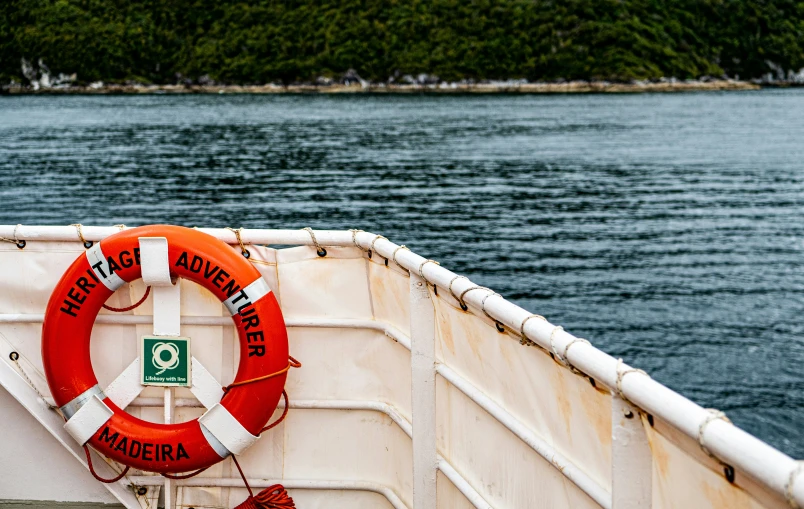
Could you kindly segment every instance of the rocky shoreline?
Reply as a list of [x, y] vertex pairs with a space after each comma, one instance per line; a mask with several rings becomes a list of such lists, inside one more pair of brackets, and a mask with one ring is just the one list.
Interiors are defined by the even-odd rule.
[[[254, 85], [182, 84], [173, 85], [115, 84], [94, 83], [87, 85], [63, 84], [33, 87], [14, 84], [2, 87], [2, 93], [11, 95], [44, 94], [274, 94], [282, 93], [313, 94], [357, 94], [361, 93], [390, 94], [430, 93], [447, 94], [497, 93], [530, 94], [571, 93], [622, 93], [752, 90], [763, 88], [763, 83], [723, 79], [699, 80], [685, 80], [665, 79], [657, 81], [639, 81], [627, 83], [619, 83], [600, 81], [574, 81], [561, 83], [529, 82], [523, 80], [479, 82], [394, 84], [380, 83], [369, 83], [362, 80], [354, 83], [300, 84], [283, 85], [277, 84]], [[771, 86], [784, 85], [777, 82]]]

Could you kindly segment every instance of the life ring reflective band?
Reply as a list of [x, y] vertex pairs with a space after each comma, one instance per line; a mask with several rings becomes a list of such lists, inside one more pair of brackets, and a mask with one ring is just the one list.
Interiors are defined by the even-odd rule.
[[[43, 328], [42, 350], [44, 367], [51, 393], [68, 422], [65, 427], [81, 445], [89, 444], [102, 454], [131, 467], [158, 473], [186, 472], [210, 466], [232, 453], [238, 454], [254, 442], [277, 406], [287, 377], [286, 372], [255, 383], [233, 385], [288, 369], [288, 344], [286, 327], [277, 301], [261, 274], [240, 253], [216, 238], [196, 230], [175, 226], [155, 225], [135, 228], [115, 234], [92, 246], [69, 267], [56, 286], [48, 303]], [[115, 405], [100, 389], [90, 361], [90, 336], [98, 311], [117, 288], [141, 277], [139, 237], [165, 237], [168, 241], [168, 259], [171, 277], [185, 278], [201, 285], [215, 295], [232, 314], [240, 342], [240, 361], [232, 388], [201, 418], [178, 424], [158, 424], [135, 418]]]

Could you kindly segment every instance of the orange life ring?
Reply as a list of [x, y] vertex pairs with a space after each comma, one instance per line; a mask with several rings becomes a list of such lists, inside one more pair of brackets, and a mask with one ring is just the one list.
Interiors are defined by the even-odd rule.
[[[90, 361], [90, 336], [95, 319], [102, 306], [118, 287], [141, 277], [139, 237], [164, 237], [168, 239], [168, 257], [171, 276], [190, 279], [216, 295], [232, 311], [240, 342], [240, 360], [235, 380], [217, 406], [222, 407], [252, 435], [257, 437], [277, 406], [283, 390], [289, 359], [287, 333], [282, 314], [276, 299], [259, 273], [240, 253], [216, 238], [196, 230], [177, 226], [155, 225], [129, 229], [108, 237], [90, 248], [69, 267], [56, 286], [49, 300], [44, 321], [42, 348], [44, 367], [51, 393], [68, 421], [85, 402], [96, 396], [114, 413], [88, 440], [88, 444], [104, 455], [133, 468], [162, 473], [186, 472], [207, 467], [220, 461], [230, 453], [197, 419], [179, 424], [158, 424], [135, 418], [115, 405], [100, 389]], [[237, 385], [273, 373], [279, 375], [249, 383]]]

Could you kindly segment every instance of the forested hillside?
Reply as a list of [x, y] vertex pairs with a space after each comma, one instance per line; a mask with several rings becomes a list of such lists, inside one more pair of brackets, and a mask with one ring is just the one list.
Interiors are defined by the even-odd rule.
[[32, 63], [26, 74], [36, 73], [40, 60], [52, 74], [76, 74], [78, 81], [165, 83], [208, 81], [243, 84], [312, 81], [320, 77], [338, 78], [351, 68], [364, 79], [381, 82], [426, 73], [447, 81], [496, 79], [624, 81], [665, 77], [690, 78], [725, 75], [747, 79], [772, 73], [777, 79], [804, 67], [804, 1], [792, 0], [347, 0], [336, 2], [317, 0], [1, 0], [0, 5], [0, 82], [26, 82], [21, 61]]

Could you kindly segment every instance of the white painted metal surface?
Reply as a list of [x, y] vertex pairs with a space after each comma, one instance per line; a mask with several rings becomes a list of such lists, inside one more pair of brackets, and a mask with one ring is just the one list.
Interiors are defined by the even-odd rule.
[[192, 386], [190, 389], [192, 393], [205, 408], [209, 409], [220, 402], [224, 394], [221, 386], [201, 363], [194, 356], [192, 359]]
[[[181, 296], [181, 286], [172, 282], [170, 278], [167, 251], [167, 242], [155, 241], [145, 238], [140, 239], [141, 254], [147, 252], [141, 263], [145, 272], [149, 273], [154, 284], [152, 289], [153, 295], [153, 334], [159, 336], [180, 336]], [[164, 400], [164, 424], [174, 424], [174, 389], [166, 386], [163, 390]], [[175, 481], [165, 478], [163, 490], [164, 509], [173, 509], [175, 502]]]
[[565, 476], [605, 509], [611, 509], [611, 496], [607, 491], [593, 480], [578, 467], [564, 457], [556, 450], [530, 430], [499, 405], [458, 375], [455, 371], [443, 364], [439, 364], [436, 371], [451, 384], [457, 388], [492, 416], [557, 469]]
[[653, 470], [650, 446], [639, 410], [615, 394], [612, 399], [612, 508], [617, 509], [650, 509], [652, 502], [652, 474]]
[[414, 273], [410, 273], [411, 362], [413, 437], [413, 504], [416, 509], [436, 509], [436, 485], [437, 463], [436, 438], [436, 397], [435, 374], [435, 311], [430, 299], [430, 293], [424, 280]]
[[[707, 427], [707, 443], [710, 450], [717, 456], [770, 489], [777, 497], [782, 498], [790, 474], [798, 466], [793, 459], [729, 423], [718, 421]], [[647, 412], [669, 423], [691, 438], [697, 438], [697, 430], [708, 414], [706, 410], [649, 378], [639, 375], [631, 375], [622, 382], [624, 396]], [[578, 369], [606, 385], [609, 389], [616, 390], [617, 360], [589, 344], [579, 343], [568, 352], [568, 360]], [[530, 313], [500, 297], [489, 297], [483, 305], [481, 292], [468, 292], [464, 300], [476, 309], [483, 307], [493, 317], [514, 331], [518, 331]], [[425, 264], [422, 271], [425, 278], [446, 290], [452, 282], [452, 290], [458, 295], [476, 285], [467, 279], [454, 280], [455, 274], [435, 264]], [[550, 339], [554, 326], [546, 321], [529, 319], [524, 328], [524, 334], [548, 352], [552, 347]], [[375, 241], [376, 235], [361, 232], [355, 237], [364, 250], [372, 246], [382, 256], [390, 256], [398, 245], [383, 239]], [[401, 265], [409, 270], [416, 270], [426, 259], [409, 251], [402, 251], [396, 258]], [[559, 351], [565, 351], [567, 345], [576, 338], [565, 331], [554, 335], [554, 342]], [[804, 483], [800, 483], [792, 495], [798, 504], [804, 504]]]
[[[445, 459], [439, 457], [438, 464], [438, 468], [456, 487], [476, 509], [493, 509], [491, 505], [453, 468]], [[538, 503], [536, 500], [534, 504]]]
[[120, 409], [126, 409], [133, 400], [138, 397], [144, 388], [140, 383], [141, 370], [139, 357], [136, 357], [125, 369], [104, 391], [107, 397], [117, 405]]
[[[0, 362], [0, 386], [18, 401], [26, 411], [38, 421], [56, 440], [63, 448], [67, 450], [75, 461], [64, 464], [65, 468], [73, 469], [79, 464], [88, 472], [88, 468], [83, 450], [67, 432], [63, 427], [64, 421], [55, 411], [51, 409], [43, 399], [39, 397], [22, 375], [5, 362]], [[131, 491], [121, 483], [103, 485], [113, 496], [119, 502], [129, 509], [139, 508], [139, 504]], [[98, 455], [92, 452], [93, 464], [97, 473], [102, 476], [110, 478], [118, 475]], [[7, 473], [20, 469], [20, 462], [14, 459], [4, 455], [3, 470], [3, 478], [5, 483], [13, 478]], [[32, 477], [33, 482], [29, 482], [30, 498], [36, 499], [37, 487], [41, 482], [40, 478]], [[12, 350], [9, 344], [4, 341], [0, 341], [0, 354], [6, 360]], [[4, 412], [2, 419], [14, 419], [15, 415]], [[41, 453], [44, 458], [53, 457], [46, 455], [43, 450]], [[88, 482], [95, 482], [87, 473]], [[36, 455], [38, 451], [27, 451], [32, 455]], [[12, 437], [3, 437], [7, 440]], [[0, 490], [1, 497], [4, 491]]]
[[[396, 408], [385, 403], [374, 401], [315, 400], [294, 400], [290, 402], [290, 409], [352, 410], [363, 410], [380, 412], [391, 418], [407, 436], [413, 439], [413, 430], [410, 422], [406, 420]], [[479, 509], [487, 509], [492, 508], [473, 487], [442, 457], [436, 454], [435, 464], [437, 469], [441, 470], [447, 477], [466, 497], [469, 502]], [[160, 406], [162, 401], [157, 398], [137, 398], [131, 406]], [[202, 407], [201, 403], [194, 399], [184, 399], [176, 401], [176, 406], [191, 407]]]
[[[798, 465], [790, 458], [726, 422], [713, 420], [702, 432], [707, 448], [721, 461], [734, 467], [737, 474], [733, 485], [724, 478], [721, 464], [708, 458], [697, 445], [700, 426], [710, 413], [638, 372], [630, 371], [618, 381], [618, 361], [568, 333], [487, 291], [472, 291], [477, 285], [383, 238], [364, 232], [315, 231], [318, 242], [328, 248], [324, 259], [308, 247], [278, 250], [249, 246], [268, 285], [279, 299], [289, 328], [292, 354], [298, 352], [306, 366], [288, 378], [292, 410], [286, 422], [244, 454], [248, 472], [260, 479], [345, 479], [385, 486], [409, 507], [415, 504], [414, 457], [408, 417], [417, 412], [413, 386], [423, 381], [406, 356], [419, 323], [410, 300], [411, 272], [438, 286], [435, 308], [438, 407], [436, 411], [437, 467], [458, 489], [437, 491], [437, 507], [530, 507], [538, 503], [553, 507], [643, 507], [647, 497], [655, 508], [722, 507], [785, 508], [785, 491]], [[16, 237], [29, 241], [24, 252], [11, 245], [0, 245], [0, 264], [20, 266], [29, 278], [21, 282], [18, 273], [0, 270], [0, 333], [33, 360], [46, 296], [63, 267], [83, 251], [73, 227], [20, 227]], [[187, 292], [181, 321], [194, 339], [194, 352], [217, 380], [230, 381], [237, 362], [230, 322], [221, 306], [182, 282]], [[113, 338], [139, 332], [151, 320], [154, 298], [131, 315], [99, 315], [95, 333], [114, 348], [98, 344], [92, 358], [103, 358], [98, 379], [110, 383], [109, 371], [122, 371], [133, 359], [130, 348]], [[240, 235], [246, 244], [313, 245], [308, 231], [243, 230]], [[222, 482], [215, 492], [187, 486], [189, 500], [217, 500], [216, 504], [230, 504], [227, 483], [236, 483], [231, 468], [224, 463], [208, 472]], [[176, 413], [180, 421], [201, 414], [189, 391], [176, 392]], [[621, 427], [616, 420], [620, 393], [656, 426], [637, 416]], [[154, 419], [148, 407], [137, 406], [158, 397], [152, 390], [135, 399], [130, 411]], [[83, 228], [85, 238], [96, 241], [117, 232], [117, 228]], [[582, 377], [553, 361], [540, 349], [556, 352], [586, 377]], [[804, 505], [804, 482], [793, 482], [789, 495], [798, 505]], [[238, 238], [229, 230], [203, 230], [235, 246]], [[314, 464], [303, 459], [314, 451], [327, 451]], [[520, 333], [541, 349], [520, 346]], [[644, 487], [645, 470], [650, 468], [652, 493]], [[13, 236], [13, 226], [0, 226], [0, 236]], [[131, 296], [142, 295], [143, 286], [131, 285]], [[365, 400], [382, 414], [353, 403]], [[458, 296], [468, 305], [468, 312], [460, 311]], [[506, 328], [504, 335], [495, 331], [495, 321]], [[623, 478], [638, 481], [623, 487]], [[400, 425], [389, 429], [382, 420]], [[626, 431], [633, 441], [620, 440]], [[337, 458], [351, 459], [336, 466]], [[37, 370], [30, 379], [42, 379]], [[623, 454], [634, 462], [622, 463]], [[398, 365], [409, 363], [407, 372]]]

